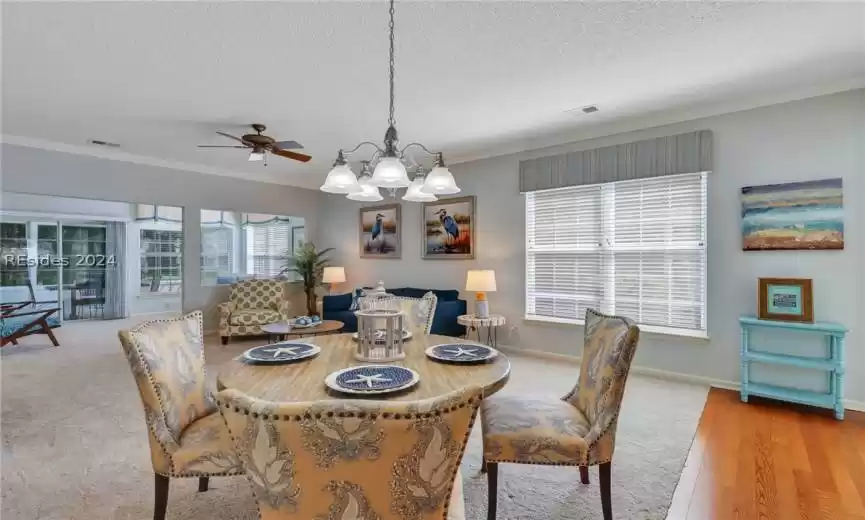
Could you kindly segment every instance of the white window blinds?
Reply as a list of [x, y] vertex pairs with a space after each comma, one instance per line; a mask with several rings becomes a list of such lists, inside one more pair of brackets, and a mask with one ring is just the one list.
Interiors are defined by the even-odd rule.
[[266, 224], [247, 225], [247, 257], [246, 261], [247, 273], [253, 275], [257, 278], [271, 278], [279, 275], [286, 261], [286, 256], [290, 254], [291, 242], [291, 227], [288, 221], [276, 221]]
[[706, 335], [706, 173], [696, 173], [531, 192], [526, 194], [527, 245], [526, 312], [528, 318], [570, 322], [582, 321], [587, 307], [632, 318], [649, 330], [690, 335]]
[[202, 227], [201, 234], [201, 270], [204, 275], [208, 275], [214, 278], [220, 276], [229, 276], [233, 274], [234, 254], [233, 240], [234, 228], [229, 226], [220, 226], [216, 227]]

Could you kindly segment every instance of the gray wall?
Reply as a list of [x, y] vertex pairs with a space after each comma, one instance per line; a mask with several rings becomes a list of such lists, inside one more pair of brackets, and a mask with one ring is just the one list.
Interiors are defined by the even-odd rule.
[[309, 241], [318, 237], [317, 217], [322, 194], [317, 191], [184, 171], [13, 145], [2, 143], [2, 170], [0, 174], [0, 191], [97, 199], [112, 201], [171, 205], [184, 207], [184, 241], [183, 310], [201, 309], [205, 311], [205, 326], [208, 330], [215, 329], [217, 322], [215, 306], [228, 298], [228, 286], [202, 287], [200, 281], [200, 209], [229, 210], [298, 216], [306, 219], [306, 231]]
[[[322, 208], [319, 226], [327, 231], [322, 238], [338, 249], [338, 262], [345, 265], [350, 287], [383, 279], [387, 286], [412, 286], [463, 289], [466, 269], [487, 267], [496, 271], [498, 291], [489, 295], [491, 308], [508, 318], [507, 342], [524, 348], [579, 356], [582, 340], [581, 327], [523, 321], [525, 298], [525, 198], [518, 193], [518, 163], [521, 159], [620, 143], [707, 128], [714, 132], [715, 168], [709, 182], [708, 219], [708, 341], [649, 334], [643, 335], [636, 361], [639, 366], [726, 381], [739, 379], [739, 344], [738, 315], [756, 313], [756, 278], [761, 277], [801, 277], [814, 279], [815, 319], [840, 322], [848, 326], [846, 396], [865, 403], [865, 338], [860, 325], [865, 314], [863, 195], [865, 191], [865, 90], [858, 90], [553, 147], [451, 166], [463, 193], [477, 195], [477, 259], [473, 261], [421, 260], [421, 204], [403, 203], [402, 260], [361, 260], [358, 254], [357, 220], [359, 204], [330, 194]], [[768, 252], [742, 252], [741, 245], [739, 193], [743, 186], [825, 178], [843, 177], [845, 216], [845, 247], [844, 251]], [[820, 385], [813, 375], [783, 372], [765, 374], [766, 378]]]

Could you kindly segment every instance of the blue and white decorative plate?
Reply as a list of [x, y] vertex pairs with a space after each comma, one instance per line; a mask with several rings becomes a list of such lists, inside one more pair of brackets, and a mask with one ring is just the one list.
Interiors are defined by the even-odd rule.
[[[375, 334], [376, 335], [375, 342], [377, 344], [385, 344], [386, 329], [376, 329]], [[411, 339], [413, 335], [412, 332], [406, 329], [403, 329], [403, 341], [407, 341]], [[358, 339], [358, 333], [356, 332], [352, 334], [352, 339], [357, 342]]]
[[410, 388], [419, 382], [419, 374], [413, 370], [401, 366], [391, 365], [363, 365], [348, 368], [331, 373], [325, 380], [325, 384], [330, 388], [339, 392], [364, 395], [379, 394], [398, 392]]
[[451, 344], [445, 344], [429, 347], [425, 352], [427, 356], [435, 360], [453, 363], [477, 363], [487, 361], [495, 358], [498, 353], [495, 349], [480, 344], [468, 343], [455, 343]]
[[248, 350], [243, 354], [243, 359], [250, 362], [272, 364], [289, 363], [307, 359], [315, 356], [322, 350], [318, 346], [308, 343], [296, 341], [286, 341], [255, 347]]

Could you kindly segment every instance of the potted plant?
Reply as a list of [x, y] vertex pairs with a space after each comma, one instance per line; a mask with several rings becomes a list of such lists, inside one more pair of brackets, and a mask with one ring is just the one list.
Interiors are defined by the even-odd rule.
[[286, 263], [279, 274], [296, 273], [301, 276], [306, 297], [308, 315], [317, 314], [316, 294], [315, 289], [322, 284], [323, 268], [329, 266], [330, 260], [326, 255], [334, 250], [329, 248], [317, 252], [313, 242], [304, 242], [297, 247], [292, 255], [286, 254]]

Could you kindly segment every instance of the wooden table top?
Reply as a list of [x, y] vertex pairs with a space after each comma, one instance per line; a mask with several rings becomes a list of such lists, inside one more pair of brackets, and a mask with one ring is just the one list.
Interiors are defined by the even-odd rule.
[[284, 321], [264, 325], [261, 327], [262, 331], [272, 334], [310, 335], [332, 332], [340, 330], [344, 327], [344, 323], [336, 320], [323, 320], [317, 325], [313, 327], [293, 328], [289, 328], [288, 323]]
[[[350, 333], [312, 337], [310, 342], [321, 347], [321, 353], [311, 360], [292, 364], [266, 366], [248, 364], [236, 359], [221, 365], [217, 371], [217, 385], [219, 389], [232, 388], [257, 398], [270, 401], [294, 402], [358, 398], [354, 396], [333, 392], [326, 387], [324, 381], [327, 375], [337, 370], [363, 364], [353, 358], [356, 344]], [[431, 335], [416, 337], [405, 343], [406, 358], [393, 364], [408, 367], [418, 372], [420, 379], [419, 383], [411, 389], [394, 395], [377, 395], [375, 399], [402, 400], [417, 400], [440, 396], [471, 385], [481, 385], [486, 396], [492, 395], [504, 386], [510, 376], [510, 361], [502, 352], [491, 362], [478, 365], [460, 365], [435, 362], [426, 357], [425, 351], [429, 346], [465, 341], [446, 336]]]

